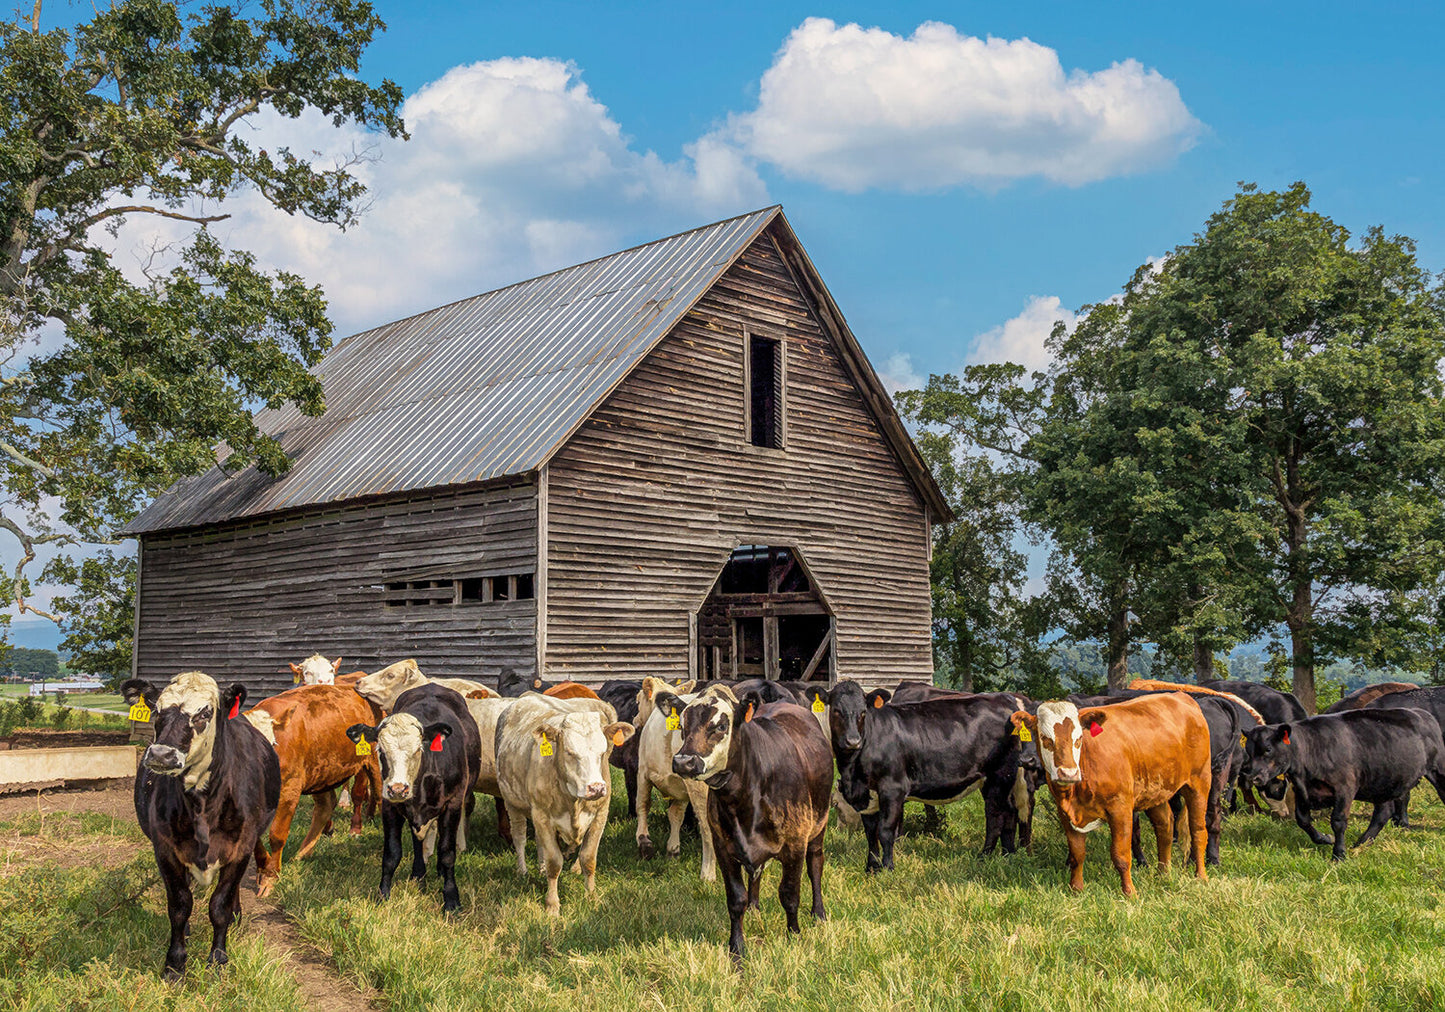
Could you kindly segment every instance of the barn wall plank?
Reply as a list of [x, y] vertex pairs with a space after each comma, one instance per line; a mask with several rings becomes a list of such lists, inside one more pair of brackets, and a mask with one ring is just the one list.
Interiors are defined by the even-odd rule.
[[[683, 677], [689, 672], [690, 613], [702, 602], [732, 549], [740, 544], [787, 544], [797, 547], [836, 616], [837, 673], [876, 685], [931, 676], [929, 553], [924, 507], [832, 342], [820, 328], [771, 238], [762, 236], [549, 463], [546, 673], [550, 678]], [[782, 451], [754, 448], [745, 439], [744, 332], [784, 341], [786, 444]]]
[[255, 696], [290, 686], [288, 664], [316, 652], [343, 657], [343, 670], [372, 669], [412, 656], [428, 675], [495, 679], [505, 666], [530, 675], [536, 668], [536, 600], [398, 608], [386, 607], [382, 583], [425, 575], [439, 579], [490, 572], [535, 572], [538, 507], [535, 485], [528, 479], [498, 485], [185, 533], [142, 538], [143, 583], [140, 590], [135, 657], [138, 676], [162, 682], [181, 670], [202, 669], [219, 680], [243, 680]]

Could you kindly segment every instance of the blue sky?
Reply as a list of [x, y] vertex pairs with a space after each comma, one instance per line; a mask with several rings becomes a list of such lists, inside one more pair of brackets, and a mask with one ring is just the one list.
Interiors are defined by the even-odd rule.
[[[1445, 268], [1441, 111], [1445, 66], [1438, 52], [1445, 14], [1431, 6], [1376, 4], [797, 4], [408, 3], [377, 4], [389, 27], [368, 52], [363, 76], [395, 79], [406, 91], [410, 143], [383, 142], [309, 118], [294, 122], [263, 118], [253, 126], [264, 143], [332, 153], [366, 147], [373, 210], [348, 234], [284, 216], [246, 195], [225, 205], [234, 217], [216, 229], [229, 242], [326, 286], [339, 337], [413, 312], [776, 201], [785, 211], [884, 379], [896, 387], [988, 357], [1042, 363], [1042, 342], [1054, 320], [1116, 292], [1140, 263], [1188, 239], [1243, 179], [1274, 188], [1302, 178], [1313, 187], [1316, 207], [1356, 232], [1374, 224], [1417, 238], [1426, 267]], [[139, 261], [166, 225], [134, 220], [118, 238], [118, 253]], [[84, 18], [89, 5], [49, 6], [45, 18]]]

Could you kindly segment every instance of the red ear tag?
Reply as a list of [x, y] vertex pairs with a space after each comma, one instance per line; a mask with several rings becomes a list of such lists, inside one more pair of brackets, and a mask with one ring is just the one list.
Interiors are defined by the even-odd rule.
[[1090, 725], [1089, 731], [1091, 736], [1096, 737], [1102, 732], [1101, 724], [1095, 723]]
[[443, 736], [439, 733], [433, 737], [430, 746], [430, 751], [434, 752], [438, 752], [442, 751], [443, 745]]
[[233, 719], [237, 717], [239, 713], [240, 697], [238, 696], [234, 699], [228, 715], [228, 719]]
[[1282, 743], [1285, 744], [1290, 744], [1290, 740], [1288, 731], [1285, 731], [1283, 736]]

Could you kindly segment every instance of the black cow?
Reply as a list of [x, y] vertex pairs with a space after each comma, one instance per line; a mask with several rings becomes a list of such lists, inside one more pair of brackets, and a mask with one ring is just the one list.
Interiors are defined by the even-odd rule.
[[196, 671], [177, 675], [158, 693], [143, 680], [133, 679], [122, 684], [122, 693], [132, 706], [143, 699], [154, 712], [155, 741], [146, 750], [135, 780], [134, 801], [140, 827], [151, 843], [166, 891], [171, 933], [163, 970], [167, 980], [177, 980], [184, 972], [193, 893], [216, 883], [208, 908], [213, 934], [208, 964], [220, 966], [228, 961], [226, 947], [229, 928], [240, 909], [238, 886], [253, 855], [260, 867], [265, 857], [263, 843], [279, 804], [281, 777], [277, 754], [266, 738], [239, 714], [247, 690], [236, 684], [222, 692], [213, 678]]
[[[1209, 730], [1211, 758], [1211, 781], [1206, 810], [1207, 843], [1206, 848], [1206, 864], [1220, 864], [1219, 841], [1223, 815], [1223, 795], [1226, 785], [1238, 775], [1243, 759], [1240, 738], [1243, 728], [1256, 726], [1256, 720], [1239, 704], [1225, 698], [1189, 692], [1189, 698], [1199, 706]], [[1109, 695], [1099, 696], [1069, 695], [1069, 700], [1079, 707], [1108, 705], [1148, 695], [1158, 694], [1166, 690], [1124, 690]], [[1135, 812], [1132, 847], [1134, 862], [1147, 866], [1139, 831], [1139, 813]], [[1181, 828], [1180, 812], [1183, 808], [1183, 798], [1177, 793], [1169, 802], [1175, 817], [1176, 838]]]
[[[1242, 699], [1257, 711], [1267, 725], [1302, 720], [1308, 716], [1303, 706], [1292, 693], [1280, 691], [1261, 683], [1231, 680], [1214, 680], [1202, 683], [1203, 687], [1232, 694]], [[1264, 810], [1254, 795], [1254, 786], [1240, 774], [1236, 779], [1239, 791], [1251, 810], [1257, 812]], [[1260, 792], [1273, 801], [1282, 801], [1285, 797], [1285, 783], [1282, 781], [1265, 786]], [[1238, 811], [1238, 797], [1231, 797], [1230, 811]]]
[[893, 868], [893, 847], [900, 827], [905, 799], [941, 804], [959, 799], [975, 787], [982, 787], [986, 824], [984, 854], [990, 853], [1001, 840], [1006, 853], [1014, 852], [1019, 819], [1016, 807], [1007, 800], [1024, 779], [1019, 768], [1019, 742], [1012, 734], [1011, 716], [1024, 702], [1009, 693], [980, 694], [891, 705], [884, 689], [865, 694], [855, 682], [844, 680], [836, 684], [829, 697], [832, 744], [839, 771], [839, 792], [861, 814], [869, 846], [866, 871]]
[[[1431, 714], [1445, 729], [1445, 687], [1416, 687], [1409, 689], [1388, 690], [1379, 693], [1363, 703], [1362, 708], [1371, 709], [1410, 707], [1422, 709]], [[1391, 818], [1395, 825], [1409, 828], [1408, 795], [1397, 806]]]
[[[680, 710], [682, 743], [672, 762], [678, 776], [700, 779], [709, 786], [708, 820], [718, 864], [723, 874], [731, 926], [729, 948], [734, 959], [740, 962], [744, 954], [743, 916], [749, 906], [757, 907], [761, 873], [767, 861], [776, 858], [783, 864], [778, 896], [786, 914], [788, 931], [798, 933], [802, 870], [806, 862], [812, 889], [812, 914], [818, 922], [827, 919], [822, 896], [822, 874], [833, 765], [825, 735], [811, 712], [795, 702], [764, 703], [754, 694], [738, 702], [730, 691], [719, 686]], [[660, 692], [655, 701], [660, 708], [682, 705], [676, 698]]]
[[559, 683], [544, 680], [539, 676], [525, 676], [510, 667], [502, 671], [498, 680], [498, 691], [501, 696], [512, 698], [520, 697], [527, 692], [543, 692]]
[[443, 911], [450, 912], [459, 908], [459, 893], [453, 873], [458, 848], [465, 848], [465, 820], [469, 816], [480, 765], [480, 735], [462, 697], [454, 690], [431, 683], [401, 693], [391, 714], [378, 725], [354, 724], [346, 732], [351, 741], [374, 743], [379, 753], [382, 782], [383, 857], [379, 893], [386, 900], [402, 855], [401, 825], [408, 823], [413, 835], [412, 880], [424, 881], [431, 832], [436, 832], [437, 870], [443, 881]]
[[[605, 682], [596, 689], [598, 696], [614, 708], [618, 721], [636, 725], [638, 710], [637, 693], [642, 689], [642, 681], [633, 679], [623, 680], [619, 679]], [[638, 732], [632, 736], [620, 747], [614, 747], [609, 758], [610, 765], [623, 771], [628, 801], [627, 813], [630, 817], [635, 813], [638, 761], [638, 743], [641, 737], [639, 725]]]
[[[1295, 790], [1295, 820], [1316, 844], [1333, 844], [1333, 860], [1344, 860], [1346, 853], [1344, 838], [1350, 807], [1356, 799], [1375, 805], [1369, 826], [1355, 842], [1355, 847], [1372, 840], [1390, 817], [1398, 801], [1401, 805], [1420, 778], [1428, 779], [1445, 802], [1445, 750], [1438, 721], [1427, 711], [1411, 708], [1368, 708], [1250, 729], [1246, 734], [1244, 775], [1259, 787], [1283, 775]], [[1311, 809], [1330, 807], [1333, 837], [1322, 835], [1313, 825]]]

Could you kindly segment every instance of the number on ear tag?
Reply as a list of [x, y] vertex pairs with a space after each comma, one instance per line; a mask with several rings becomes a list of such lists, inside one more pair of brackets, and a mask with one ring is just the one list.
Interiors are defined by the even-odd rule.
[[149, 722], [151, 718], [151, 712], [145, 703], [143, 695], [129, 710], [129, 719], [138, 722]]
[[1245, 733], [1241, 733], [1240, 738], [1240, 748], [1247, 748], [1247, 737]]
[[670, 715], [666, 718], [666, 722], [665, 726], [667, 730], [676, 730], [680, 729], [680, 718], [675, 707], [671, 711]]
[[541, 737], [539, 749], [541, 757], [551, 757], [553, 754], [553, 746], [545, 734]]
[[819, 696], [814, 698], [811, 709], [815, 713], [821, 713], [825, 712], [825, 705], [821, 696]]
[[1025, 725], [1019, 725], [1015, 731], [1021, 743], [1026, 743], [1031, 742], [1032, 738], [1029, 728]]
[[370, 756], [372, 752], [371, 744], [363, 738], [356, 741], [355, 746], [355, 754], [358, 756]]

